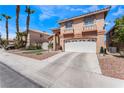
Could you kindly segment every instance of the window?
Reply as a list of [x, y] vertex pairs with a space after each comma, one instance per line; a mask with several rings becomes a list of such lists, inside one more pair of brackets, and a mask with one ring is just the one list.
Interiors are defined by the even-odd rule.
[[66, 28], [72, 28], [72, 21], [70, 21], [68, 22], [65, 23]]
[[94, 23], [94, 18], [90, 17], [86, 18], [85, 17], [84, 24], [84, 25], [89, 26], [89, 25], [93, 25]]

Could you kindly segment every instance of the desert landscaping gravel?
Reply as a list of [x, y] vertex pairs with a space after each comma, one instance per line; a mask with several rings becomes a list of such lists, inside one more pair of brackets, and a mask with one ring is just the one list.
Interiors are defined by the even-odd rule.
[[110, 55], [105, 55], [107, 56], [98, 56], [99, 59], [99, 63], [101, 68], [102, 74], [108, 76], [116, 78], [123, 79], [124, 81], [124, 58], [123, 57], [119, 57]]

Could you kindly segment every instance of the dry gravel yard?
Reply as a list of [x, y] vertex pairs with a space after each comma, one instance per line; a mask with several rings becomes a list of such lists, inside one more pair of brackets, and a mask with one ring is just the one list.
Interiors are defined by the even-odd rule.
[[111, 55], [107, 55], [105, 56], [98, 56], [99, 60], [102, 73], [104, 75], [116, 78], [123, 79], [124, 79], [124, 57], [115, 56]]
[[51, 52], [38, 50], [10, 50], [7, 52], [12, 53], [23, 56], [36, 59], [38, 60], [42, 60], [55, 55], [59, 53], [58, 51], [53, 51]]

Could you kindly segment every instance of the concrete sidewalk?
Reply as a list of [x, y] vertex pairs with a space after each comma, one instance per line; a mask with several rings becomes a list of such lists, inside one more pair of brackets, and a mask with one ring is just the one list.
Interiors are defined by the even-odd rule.
[[[43, 87], [62, 87], [64, 88], [69, 87], [73, 88], [72, 87], [76, 88], [77, 87], [124, 87], [124, 80], [121, 80], [108, 77], [104, 76], [99, 73], [94, 72], [83, 69], [78, 69], [74, 68], [74, 59], [80, 55], [80, 53], [69, 53], [63, 52], [49, 58], [42, 61], [37, 60], [21, 56], [13, 54], [8, 53], [3, 51], [0, 51], [0, 60], [2, 63], [7, 65], [13, 69], [31, 80], [36, 83], [42, 86]], [[81, 68], [82, 68], [82, 66], [78, 66]], [[73, 63], [71, 62], [73, 61]]]

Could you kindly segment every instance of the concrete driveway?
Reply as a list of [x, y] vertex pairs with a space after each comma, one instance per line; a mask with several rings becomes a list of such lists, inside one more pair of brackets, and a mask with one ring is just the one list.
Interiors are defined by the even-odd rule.
[[65, 73], [68, 70], [73, 69], [74, 71], [74, 72], [72, 71], [68, 72], [70, 73], [74, 73], [76, 71], [79, 73], [82, 71], [85, 71], [97, 73], [101, 74], [101, 72], [98, 61], [96, 54], [76, 53], [71, 53], [73, 52], [69, 53], [68, 53], [61, 57], [56, 60], [50, 64], [39, 70], [39, 74], [42, 76], [43, 76], [47, 79], [51, 81], [54, 81], [62, 76], [64, 72]]
[[2, 63], [7, 65], [13, 69], [31, 80], [39, 85], [40, 85], [43, 87], [61, 87], [65, 88], [69, 87], [73, 88], [88, 87], [124, 87], [124, 80], [116, 79], [108, 77], [102, 75], [101, 72], [96, 54], [77, 53], [67, 52], [63, 52], [56, 55], [45, 60], [41, 61], [36, 60], [20, 56], [13, 54], [2, 52], [0, 58], [0, 60]]

